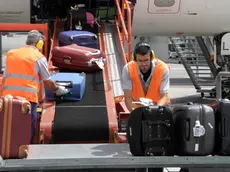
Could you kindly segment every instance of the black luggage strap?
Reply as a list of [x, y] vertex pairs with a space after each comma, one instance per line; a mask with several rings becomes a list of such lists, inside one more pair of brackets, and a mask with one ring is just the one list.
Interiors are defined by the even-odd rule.
[[171, 140], [170, 135], [170, 130], [169, 132], [170, 126], [171, 126], [170, 121], [166, 120], [159, 120], [157, 121], [142, 121], [142, 139], [143, 143], [151, 142], [152, 141], [158, 141]]

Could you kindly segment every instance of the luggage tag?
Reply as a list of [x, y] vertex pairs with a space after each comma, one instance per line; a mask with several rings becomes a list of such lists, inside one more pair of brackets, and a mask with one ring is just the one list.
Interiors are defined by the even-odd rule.
[[97, 59], [93, 58], [89, 60], [91, 61], [86, 62], [88, 63], [88, 66], [92, 67], [94, 63], [101, 69], [104, 69], [105, 62], [105, 58], [104, 60], [102, 57]]
[[205, 130], [204, 126], [201, 125], [199, 120], [196, 120], [195, 122], [195, 126], [193, 128], [193, 136], [196, 137], [200, 137], [204, 135], [205, 134]]

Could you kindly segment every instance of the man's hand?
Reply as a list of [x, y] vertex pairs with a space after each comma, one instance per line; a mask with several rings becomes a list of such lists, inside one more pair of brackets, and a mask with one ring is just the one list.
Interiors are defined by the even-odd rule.
[[170, 99], [168, 93], [164, 93], [166, 94], [161, 94], [161, 97], [157, 104], [157, 106], [166, 106], [170, 104]]
[[69, 90], [68, 92], [68, 88], [67, 90], [64, 86], [58, 86], [58, 88], [55, 93], [56, 93], [57, 96], [62, 96], [68, 94]]

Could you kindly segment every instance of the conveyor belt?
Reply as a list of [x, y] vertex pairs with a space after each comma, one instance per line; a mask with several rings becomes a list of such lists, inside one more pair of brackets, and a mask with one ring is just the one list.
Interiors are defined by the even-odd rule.
[[88, 73], [86, 76], [86, 90], [84, 95], [81, 101], [69, 102], [57, 102], [56, 104], [55, 115], [52, 132], [54, 140], [58, 142], [65, 141], [100, 141], [109, 140], [109, 129], [107, 111], [105, 96], [103, 76], [101, 71], [96, 73]]

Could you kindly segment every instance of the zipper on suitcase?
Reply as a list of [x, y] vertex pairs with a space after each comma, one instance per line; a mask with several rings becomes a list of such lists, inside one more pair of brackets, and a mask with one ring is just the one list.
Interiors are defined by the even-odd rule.
[[4, 114], [3, 121], [3, 126], [2, 141], [2, 148], [1, 153], [4, 160], [6, 157], [6, 152], [7, 142], [7, 138], [8, 130], [7, 132], [8, 122], [8, 109], [9, 103], [8, 98], [4, 97], [3, 96], [4, 106], [4, 112], [3, 116]]
[[[203, 116], [204, 109], [203, 105], [199, 105], [199, 114], [198, 119], [195, 120], [199, 120], [200, 124], [199, 128], [199, 136], [196, 138], [195, 149], [196, 152], [200, 152], [202, 154], [204, 153], [205, 145], [204, 147], [205, 143], [204, 141], [205, 141], [204, 135], [200, 135], [201, 134], [200, 131], [201, 133], [200, 129], [201, 131], [201, 126], [203, 126], [204, 118], [204, 114]], [[203, 146], [200, 145], [204, 144], [203, 145]], [[196, 126], [196, 121], [195, 124]]]
[[13, 98], [9, 98], [11, 99], [8, 99], [8, 111], [7, 116], [8, 114], [7, 130], [6, 146], [6, 153], [5, 151], [6, 155], [6, 158], [9, 158], [10, 156], [11, 139], [11, 133], [12, 125], [12, 121], [13, 115], [12, 117], [13, 112], [12, 114], [13, 108]]
[[[199, 140], [199, 135], [198, 137], [196, 136], [194, 137], [196, 138], [195, 141], [196, 139], [195, 146], [195, 152], [199, 152], [200, 147]], [[199, 113], [198, 117], [195, 121], [195, 125], [194, 128], [196, 125], [196, 121], [199, 120], [199, 122], [201, 117], [200, 116], [201, 107], [199, 104]]]
[[196, 130], [192, 132], [195, 132], [193, 135], [195, 139], [195, 143], [194, 147], [195, 145], [194, 150], [195, 152], [199, 152], [200, 150], [200, 128], [197, 128], [197, 122], [198, 120], [201, 125], [202, 121], [201, 117], [202, 118], [201, 116], [202, 110], [202, 109], [201, 105], [198, 105], [199, 109], [199, 111], [198, 115], [195, 120], [195, 124], [193, 128], [194, 129]]
[[[204, 106], [203, 105], [199, 105], [201, 106], [201, 113], [200, 111], [201, 115], [200, 113], [201, 117], [201, 121], [200, 122], [203, 127], [204, 125], [204, 119], [205, 113], [204, 115], [205, 110], [204, 112]], [[204, 149], [205, 151], [205, 133], [202, 137], [201, 135], [200, 142], [202, 144], [203, 144], [202, 148], [202, 152], [200, 153], [204, 154], [205, 153]]]

